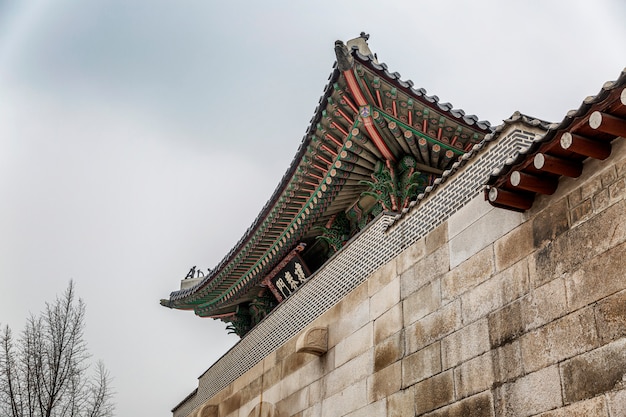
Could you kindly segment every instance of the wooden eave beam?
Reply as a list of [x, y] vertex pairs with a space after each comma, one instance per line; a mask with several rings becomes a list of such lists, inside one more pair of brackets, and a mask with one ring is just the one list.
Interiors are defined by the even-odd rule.
[[594, 111], [589, 118], [589, 125], [592, 129], [615, 136], [626, 137], [626, 120], [600, 111]]
[[543, 153], [537, 153], [533, 160], [533, 164], [536, 169], [554, 174], [567, 176], [572, 178], [576, 178], [580, 176], [582, 172], [582, 163], [579, 161], [572, 161], [559, 158]]
[[561, 135], [559, 143], [562, 149], [567, 150], [586, 157], [603, 160], [607, 158], [611, 153], [611, 147], [610, 143], [595, 140], [579, 135], [566, 132]]
[[544, 177], [539, 177], [519, 171], [513, 171], [510, 176], [510, 182], [513, 187], [532, 192], [546, 195], [550, 195], [554, 193], [558, 186], [558, 181], [556, 178]]
[[493, 187], [488, 192], [488, 200], [492, 203], [524, 211], [532, 207], [534, 199], [531, 195], [517, 193]]

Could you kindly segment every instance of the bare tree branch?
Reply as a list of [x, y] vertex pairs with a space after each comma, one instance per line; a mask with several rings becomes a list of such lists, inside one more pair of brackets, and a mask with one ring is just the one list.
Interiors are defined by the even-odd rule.
[[21, 337], [16, 344], [7, 325], [0, 333], [0, 415], [10, 417], [109, 417], [113, 415], [114, 408], [109, 374], [100, 361], [91, 375], [88, 360], [90, 356], [83, 337], [85, 313], [85, 305], [81, 299], [76, 299], [74, 284], [70, 282], [64, 294], [51, 303], [47, 303], [41, 315], [29, 317]]

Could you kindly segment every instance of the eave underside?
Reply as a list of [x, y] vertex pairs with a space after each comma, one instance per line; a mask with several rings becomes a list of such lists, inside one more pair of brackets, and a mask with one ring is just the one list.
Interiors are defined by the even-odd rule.
[[[377, 64], [371, 56], [364, 56], [353, 50], [354, 65], [349, 74], [334, 70], [298, 152], [274, 194], [255, 222], [238, 244], [213, 271], [214, 272], [193, 288], [173, 292], [164, 305], [179, 309], [192, 309], [200, 316], [220, 316], [234, 313], [238, 305], [252, 299], [258, 291], [260, 281], [282, 258], [300, 242], [315, 245], [321, 229], [332, 221], [334, 217], [361, 202], [377, 163], [393, 159], [397, 161], [408, 155], [415, 161], [416, 169], [424, 174], [430, 183], [490, 131], [489, 125], [437, 101], [436, 97], [426, 96], [424, 90], [414, 90], [411, 82], [401, 81], [398, 74], [388, 72], [385, 66]], [[346, 75], [358, 81], [358, 91], [348, 85]], [[366, 97], [365, 107], [362, 98]]]

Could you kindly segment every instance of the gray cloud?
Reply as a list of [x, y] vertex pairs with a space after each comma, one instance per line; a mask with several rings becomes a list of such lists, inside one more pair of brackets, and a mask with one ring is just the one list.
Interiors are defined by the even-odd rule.
[[196, 318], [189, 312], [170, 311], [157, 304], [175, 288], [190, 266], [211, 267], [220, 261], [254, 219], [287, 168], [306, 129], [333, 65], [333, 40], [354, 38], [363, 30], [371, 33], [370, 46], [389, 67], [442, 99], [495, 124], [517, 109], [555, 122], [620, 73], [626, 61], [623, 2], [535, 1], [503, 7], [499, 1], [451, 2], [347, 2], [267, 2], [261, 3], [188, 1], [108, 2], [72, 2], [68, 0], [16, 6], [0, 1], [0, 252], [0, 319], [18, 330], [29, 311], [36, 312], [73, 278], [87, 305], [87, 338], [95, 358], [102, 358], [115, 377], [119, 415], [169, 415], [169, 410], [195, 387], [196, 377], [234, 343], [221, 322]]

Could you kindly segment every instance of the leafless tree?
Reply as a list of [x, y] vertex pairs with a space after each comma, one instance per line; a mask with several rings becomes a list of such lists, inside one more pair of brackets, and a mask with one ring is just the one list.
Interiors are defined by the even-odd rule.
[[112, 393], [109, 374], [100, 361], [96, 366], [94, 372], [90, 372], [88, 361], [90, 356], [83, 338], [85, 306], [81, 299], [76, 300], [74, 285], [71, 281], [64, 294], [51, 303], [47, 303], [43, 312], [38, 316], [31, 315], [20, 338], [15, 340], [9, 327], [0, 330], [0, 415], [8, 417], [108, 417], [113, 415]]

